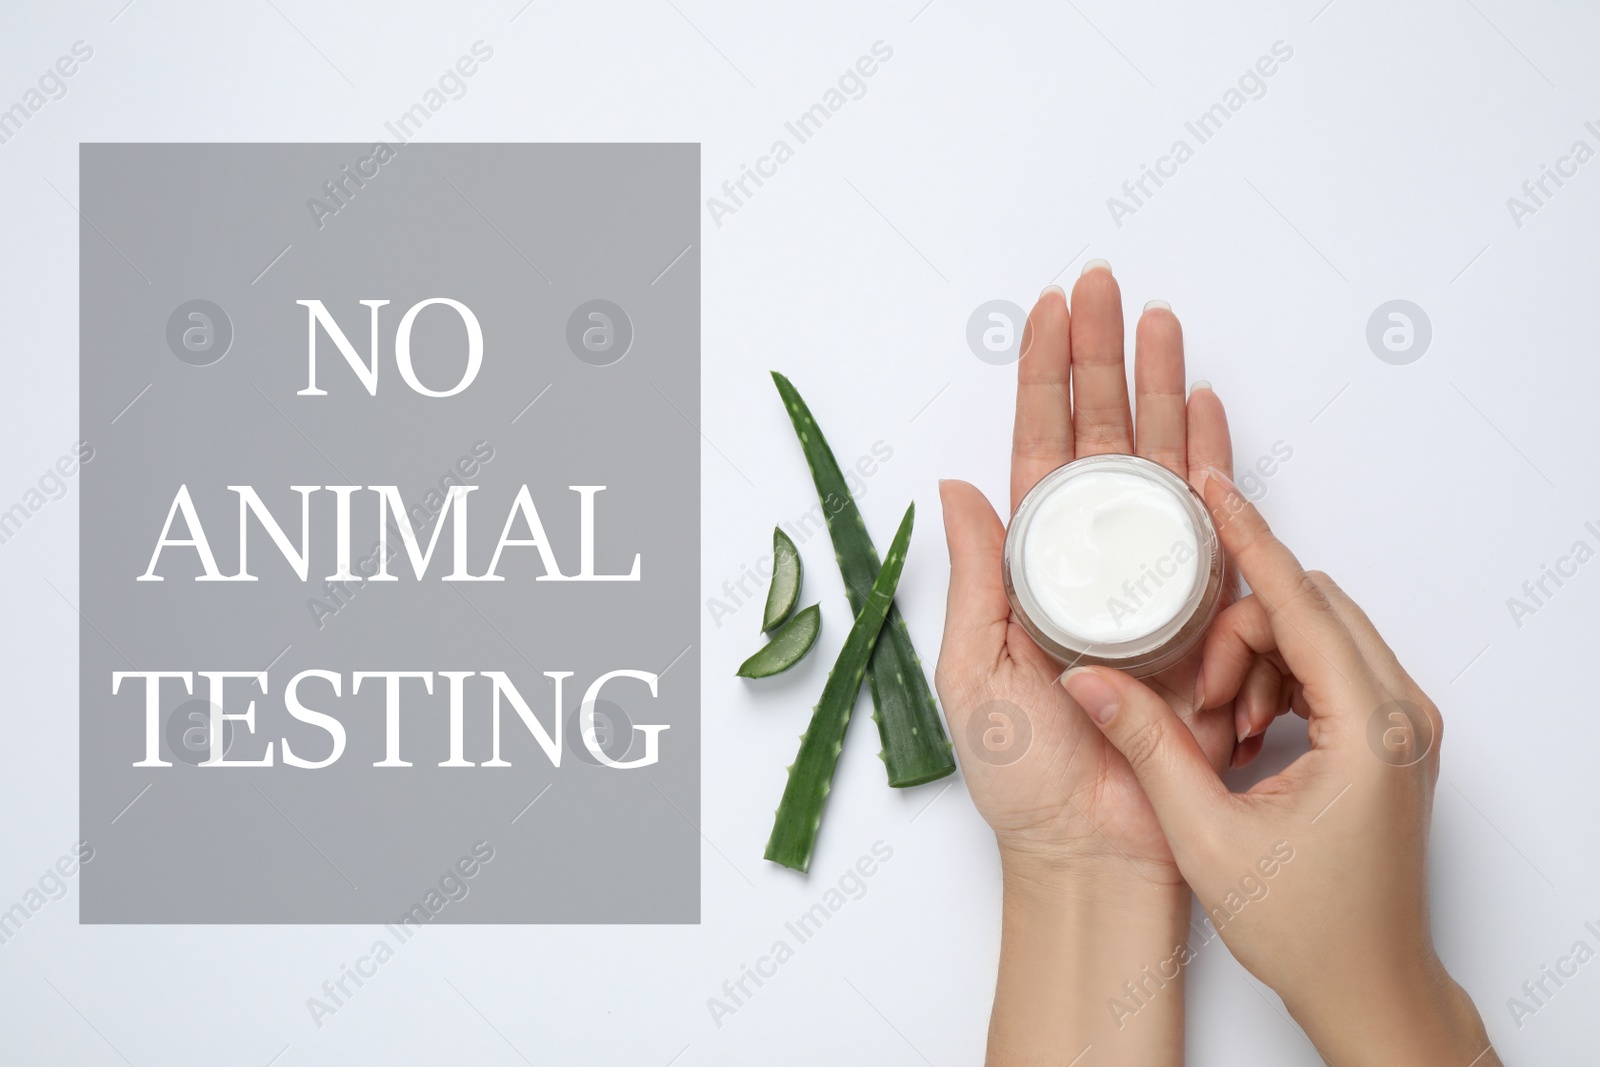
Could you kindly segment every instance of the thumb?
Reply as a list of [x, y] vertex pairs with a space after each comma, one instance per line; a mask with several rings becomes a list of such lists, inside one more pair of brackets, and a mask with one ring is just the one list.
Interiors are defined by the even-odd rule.
[[1166, 702], [1145, 684], [1115, 669], [1082, 666], [1066, 672], [1060, 683], [1129, 763], [1176, 852], [1203, 826], [1214, 825], [1228, 791], [1209, 763], [1189, 729]]
[[939, 483], [950, 562], [950, 574], [944, 639], [940, 657], [949, 656], [955, 669], [992, 665], [1004, 645], [1011, 610], [1003, 585], [1003, 549], [1006, 531], [983, 493], [970, 483], [947, 479]]

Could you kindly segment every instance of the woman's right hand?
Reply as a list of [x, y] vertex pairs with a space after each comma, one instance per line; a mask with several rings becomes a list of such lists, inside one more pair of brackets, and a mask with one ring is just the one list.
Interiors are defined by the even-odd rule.
[[1402, 667], [1361, 609], [1324, 574], [1306, 572], [1226, 475], [1211, 470], [1202, 491], [1223, 543], [1253, 591], [1223, 612], [1207, 636], [1197, 695], [1205, 708], [1237, 700], [1240, 738], [1255, 737], [1287, 705], [1308, 720], [1310, 751], [1242, 795], [1230, 792], [1170, 705], [1143, 683], [1107, 667], [1078, 668], [1063, 676], [1063, 685], [1127, 759], [1149, 798], [1181, 871], [1224, 941], [1244, 966], [1276, 991], [1326, 1059], [1343, 1067], [1399, 1063], [1499, 1065], [1472, 1002], [1445, 971], [1432, 944], [1427, 901], [1426, 850], [1441, 731], [1440, 713]]

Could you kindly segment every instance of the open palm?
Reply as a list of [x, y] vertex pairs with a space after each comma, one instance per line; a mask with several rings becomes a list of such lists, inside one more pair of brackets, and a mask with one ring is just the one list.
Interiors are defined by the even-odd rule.
[[[1001, 578], [1005, 529], [988, 500], [968, 482], [948, 481], [940, 485], [951, 565], [946, 624], [935, 677], [971, 794], [1005, 848], [1069, 861], [1082, 855], [1120, 855], [1152, 882], [1175, 884], [1181, 880], [1156, 816], [1126, 761], [1056, 681], [1064, 668], [1039, 648], [1012, 616]], [[1187, 395], [1181, 325], [1168, 307], [1148, 305], [1137, 324], [1135, 361], [1136, 421], [1130, 407], [1124, 359], [1124, 332], [1119, 285], [1103, 261], [1094, 261], [1075, 284], [1070, 307], [1060, 288], [1046, 289], [1028, 317], [1019, 366], [1010, 491], [1012, 509], [1044, 475], [1074, 458], [1104, 453], [1137, 453], [1192, 481], [1208, 466], [1231, 474], [1231, 445], [1223, 404], [1207, 386]], [[1148, 681], [1183, 718], [1218, 771], [1226, 767], [1235, 752], [1233, 704], [1195, 711], [1199, 650]]]

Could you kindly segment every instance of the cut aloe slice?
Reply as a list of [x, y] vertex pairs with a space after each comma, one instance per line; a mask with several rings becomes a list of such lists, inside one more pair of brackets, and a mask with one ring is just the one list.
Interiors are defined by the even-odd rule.
[[761, 649], [744, 662], [736, 673], [739, 677], [758, 678], [771, 676], [788, 670], [805, 657], [815, 643], [820, 630], [820, 606], [815, 604], [800, 611]]
[[779, 528], [775, 526], [773, 536], [773, 573], [765, 608], [762, 628], [763, 632], [771, 632], [787, 619], [797, 603], [802, 582], [803, 566], [798, 550], [790, 538]]

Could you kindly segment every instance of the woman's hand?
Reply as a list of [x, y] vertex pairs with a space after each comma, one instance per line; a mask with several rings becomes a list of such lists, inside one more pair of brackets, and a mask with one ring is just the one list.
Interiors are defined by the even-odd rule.
[[[1129, 765], [1056, 683], [1063, 668], [1039, 648], [1012, 616], [1002, 581], [1003, 524], [980, 491], [966, 482], [946, 481], [940, 487], [952, 566], [946, 620], [936, 680], [971, 795], [998, 838], [1004, 859], [1055, 868], [1107, 859], [1155, 885], [1180, 886], [1182, 881], [1159, 824]], [[1137, 453], [1189, 479], [1207, 466], [1231, 471], [1231, 446], [1223, 406], [1207, 385], [1187, 397], [1181, 325], [1170, 309], [1156, 301], [1146, 308], [1136, 328], [1137, 425], [1129, 411], [1120, 290], [1107, 265], [1095, 260], [1075, 284], [1070, 311], [1060, 288], [1046, 288], [1028, 318], [1019, 367], [1010, 492], [1012, 509], [1045, 474], [1076, 458], [1103, 453]], [[1219, 702], [1201, 714], [1193, 706], [1199, 652], [1150, 681], [1192, 727], [1209, 764], [1220, 771], [1227, 766], [1236, 738], [1231, 708]]]
[[[1190, 897], [1152, 807], [1127, 762], [1057, 683], [1062, 670], [1012, 619], [1002, 575], [1003, 526], [981, 491], [961, 481], [941, 484], [951, 569], [947, 615], [936, 680], [971, 796], [998, 837], [1005, 883], [1001, 963], [990, 1033], [990, 1063], [1069, 1063], [1093, 1046], [1087, 1063], [1155, 1065], [1181, 1062], [1183, 1045], [1182, 973], [1151, 979], [1151, 970], [1168, 970], [1187, 940]], [[1079, 456], [1135, 452], [1187, 477], [1207, 467], [1231, 469], [1231, 446], [1222, 404], [1207, 386], [1187, 395], [1181, 327], [1166, 304], [1148, 304], [1136, 327], [1136, 423], [1128, 403], [1120, 290], [1107, 265], [1096, 260], [1075, 284], [1070, 311], [1060, 288], [1046, 289], [1028, 318], [1019, 367], [1010, 495], [1012, 508], [1046, 473]], [[1209, 767], [1224, 769], [1236, 744], [1233, 711], [1221, 701], [1202, 713], [1195, 710], [1198, 653], [1150, 681], [1194, 732]], [[1116, 1008], [1130, 981], [1146, 991], [1137, 1012]]]
[[1148, 796], [1180, 868], [1227, 945], [1244, 966], [1276, 991], [1326, 1059], [1343, 1067], [1403, 1063], [1498, 1065], [1476, 1011], [1440, 963], [1430, 937], [1425, 858], [1442, 723], [1437, 709], [1401, 666], [1360, 608], [1325, 575], [1305, 570], [1220, 470], [1204, 478], [1203, 493], [1224, 545], [1253, 590], [1222, 613], [1205, 639], [1201, 706], [1211, 709], [1234, 701], [1249, 678], [1270, 676], [1280, 698], [1240, 703], [1244, 734], [1257, 735], [1286, 702], [1309, 721], [1310, 751], [1245, 794], [1232, 794], [1217, 775], [1217, 761], [1161, 692], [1112, 669], [1086, 668], [1068, 672], [1062, 683], [1129, 763]]

